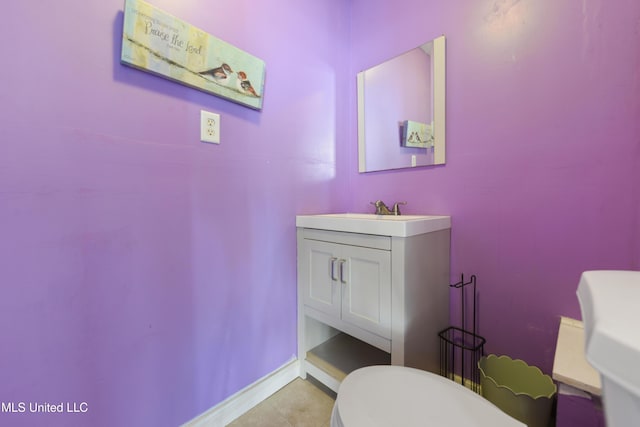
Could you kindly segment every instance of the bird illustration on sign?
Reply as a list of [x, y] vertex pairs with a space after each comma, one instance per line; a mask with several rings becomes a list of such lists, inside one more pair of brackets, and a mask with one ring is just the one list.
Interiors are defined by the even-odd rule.
[[[230, 81], [230, 75], [234, 72], [226, 62], [217, 67], [200, 72], [198, 74], [215, 82], [222, 85], [228, 85]], [[250, 82], [247, 75], [243, 70], [236, 73], [236, 87], [239, 92], [243, 94], [255, 97], [260, 97], [260, 96], [253, 87]]]
[[215, 81], [222, 84], [226, 84], [228, 82], [228, 78], [229, 74], [233, 72], [233, 71], [229, 65], [224, 62], [221, 66], [211, 69], [200, 72], [199, 74], [203, 76], [211, 77]]

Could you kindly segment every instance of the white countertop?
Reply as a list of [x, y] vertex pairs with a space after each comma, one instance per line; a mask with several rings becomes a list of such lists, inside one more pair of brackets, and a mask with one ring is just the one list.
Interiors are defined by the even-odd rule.
[[304, 215], [296, 215], [296, 226], [299, 227], [338, 231], [389, 236], [407, 237], [451, 228], [451, 220], [449, 216], [429, 215], [402, 215], [398, 216], [355, 213], [338, 213], [336, 214]]
[[565, 317], [561, 317], [552, 374], [553, 379], [576, 388], [598, 396], [602, 394], [600, 375], [589, 363], [585, 357], [585, 349], [584, 326], [581, 321]]

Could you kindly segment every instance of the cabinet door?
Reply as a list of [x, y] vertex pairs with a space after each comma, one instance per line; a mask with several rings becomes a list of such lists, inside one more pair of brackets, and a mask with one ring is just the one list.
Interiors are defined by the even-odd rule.
[[391, 338], [391, 255], [389, 251], [359, 247], [344, 246], [341, 258], [345, 260], [344, 265], [340, 266], [339, 276], [342, 288], [342, 320], [373, 333], [386, 338]]
[[303, 274], [302, 293], [304, 304], [314, 308], [325, 313], [339, 318], [341, 309], [340, 302], [340, 290], [338, 279], [338, 265], [340, 245], [319, 241], [304, 239], [303, 244], [302, 256], [300, 262], [300, 267]]

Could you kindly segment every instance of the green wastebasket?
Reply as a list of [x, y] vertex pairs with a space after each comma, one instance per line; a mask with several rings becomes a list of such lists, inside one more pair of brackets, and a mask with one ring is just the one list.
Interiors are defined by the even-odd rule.
[[547, 427], [550, 419], [554, 399], [557, 389], [551, 377], [542, 373], [540, 369], [534, 366], [530, 366], [522, 360], [511, 358], [507, 356], [498, 356], [491, 354], [480, 359], [478, 365], [480, 376], [482, 395], [506, 413], [531, 427]]

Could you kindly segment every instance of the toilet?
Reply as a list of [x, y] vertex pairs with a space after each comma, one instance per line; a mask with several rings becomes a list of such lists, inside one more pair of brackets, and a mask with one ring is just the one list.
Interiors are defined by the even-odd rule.
[[330, 427], [388, 427], [392, 426], [415, 427], [433, 426], [446, 427], [473, 426], [494, 427], [517, 427], [526, 425], [510, 417], [484, 398], [459, 384], [451, 380], [429, 372], [412, 368], [397, 366], [371, 366], [352, 371], [341, 383], [333, 410]]
[[577, 293], [585, 329], [585, 350], [586, 358], [601, 375], [603, 394], [602, 394], [607, 427], [622, 427], [639, 425], [640, 413], [640, 371], [637, 366], [640, 359], [640, 311], [638, 310], [640, 298], [640, 271], [600, 271], [587, 271], [582, 274], [578, 287]]

